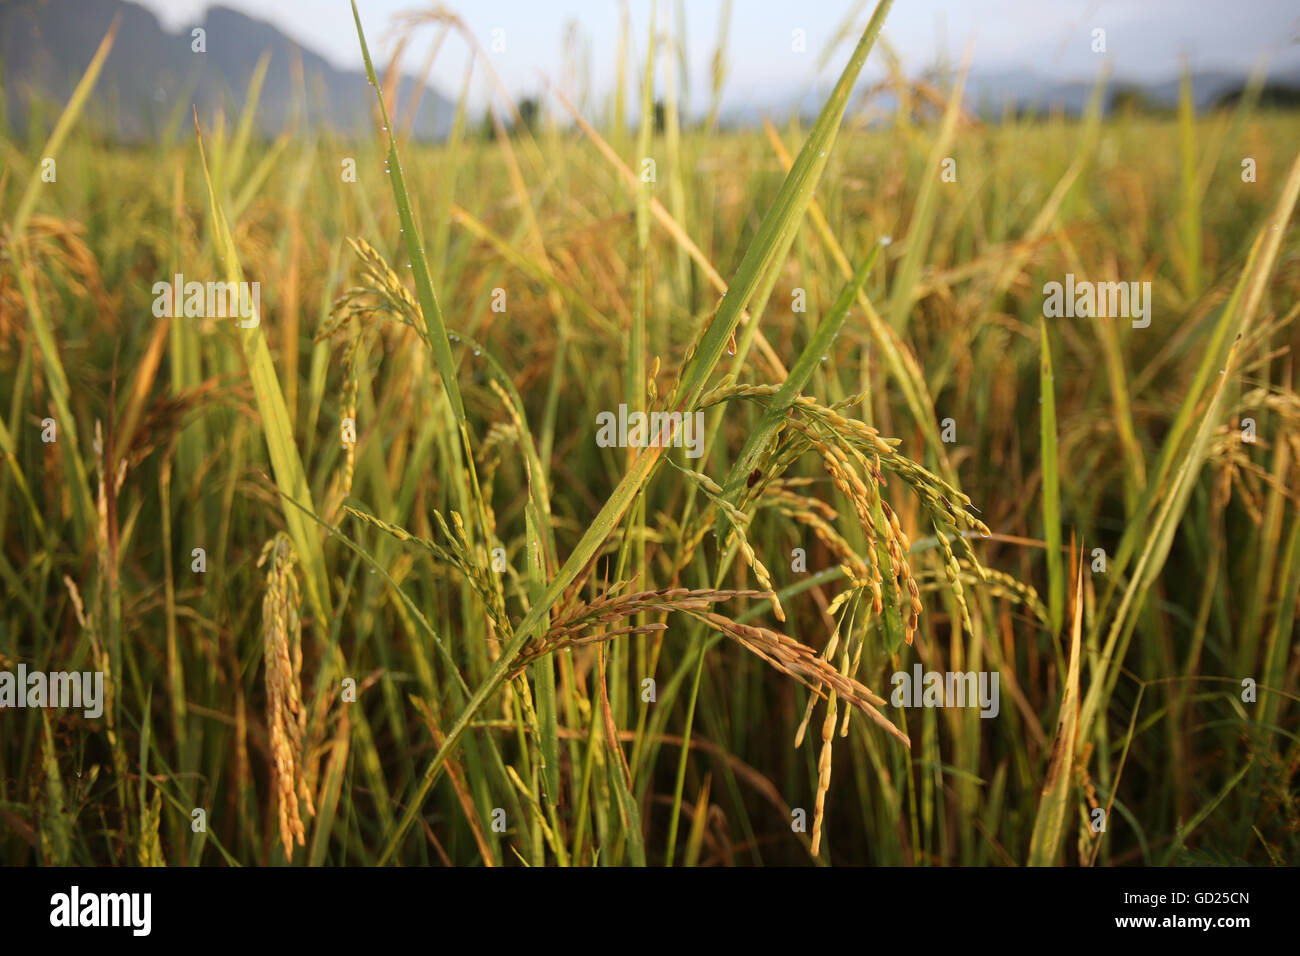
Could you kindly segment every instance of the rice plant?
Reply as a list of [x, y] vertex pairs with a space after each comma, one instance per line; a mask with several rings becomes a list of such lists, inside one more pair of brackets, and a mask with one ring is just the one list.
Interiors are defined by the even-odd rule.
[[[716, 119], [728, 58], [724, 17], [706, 120], [684, 123], [676, 108], [683, 21], [665, 6], [617, 62], [618, 89], [638, 88], [637, 109], [580, 107], [557, 85], [531, 128], [477, 60], [445, 142], [417, 143], [395, 81], [417, 46], [478, 43], [452, 9], [413, 10], [381, 73], [355, 2], [351, 12], [374, 100], [374, 137], [359, 141], [294, 120], [277, 140], [250, 134], [258, 89], [223, 113], [190, 113], [196, 134], [131, 149], [98, 135], [87, 105], [117, 30], [111, 29], [43, 138], [4, 128], [0, 192], [0, 673], [102, 673], [103, 708], [25, 709], [0, 681], [0, 861], [8, 864], [601, 866], [1294, 864], [1299, 858], [1296, 613], [1300, 586], [1300, 399], [1294, 387], [1300, 120], [1253, 97], [1197, 115], [1187, 80], [1177, 116], [1103, 111], [1104, 74], [1083, 116], [974, 116], [957, 73], [942, 88], [893, 70], [881, 89], [859, 83], [892, 9], [882, 0], [825, 53], [839, 76], [816, 117], [727, 132]], [[157, 314], [155, 283], [178, 275], [261, 289], [259, 305], [236, 316]], [[1070, 274], [1126, 301], [1134, 315], [1051, 316], [1044, 288]], [[466, 90], [477, 74], [496, 91], [486, 135], [475, 135]], [[603, 414], [626, 425], [613, 445], [597, 439]], [[58, 156], [57, 186], [41, 177], [48, 156]]]

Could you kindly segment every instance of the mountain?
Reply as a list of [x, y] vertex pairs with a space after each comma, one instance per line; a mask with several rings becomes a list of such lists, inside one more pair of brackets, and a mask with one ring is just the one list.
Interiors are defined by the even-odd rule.
[[[967, 101], [981, 112], [997, 114], [1008, 102], [1021, 110], [1059, 108], [1070, 114], [1078, 114], [1083, 111], [1094, 89], [1094, 82], [1059, 83], [1046, 80], [1030, 71], [1010, 71], [1001, 73], [972, 74], [967, 83]], [[1167, 109], [1176, 108], [1180, 93], [1180, 78], [1172, 77], [1159, 82], [1130, 81], [1120, 76], [1111, 79], [1105, 92], [1104, 109], [1109, 110], [1120, 96], [1137, 97], [1150, 108]], [[1213, 108], [1243, 91], [1249, 83], [1248, 74], [1217, 70], [1194, 71], [1192, 77], [1193, 101], [1197, 111]], [[1275, 65], [1267, 73], [1266, 86], [1275, 89], [1300, 88], [1300, 68]]]
[[[313, 126], [323, 124], [350, 136], [373, 132], [374, 95], [363, 73], [341, 70], [268, 24], [222, 6], [209, 8], [203, 21], [174, 34], [165, 30], [153, 12], [125, 0], [0, 0], [0, 59], [10, 128], [20, 130], [26, 126], [32, 96], [65, 102], [116, 15], [122, 16], [118, 34], [96, 85], [94, 107], [88, 111], [103, 132], [132, 142], [154, 138], [179, 108], [186, 115], [192, 102], [202, 116], [223, 105], [229, 117], [238, 115], [260, 56], [271, 54], [259, 101], [255, 126], [267, 137], [280, 133], [290, 121], [298, 94], [297, 63], [300, 58], [306, 93], [306, 122]], [[419, 139], [440, 139], [451, 128], [455, 105], [433, 89], [425, 89], [412, 134]], [[416, 81], [403, 77], [397, 90], [403, 111], [415, 92]], [[194, 52], [191, 30], [196, 27], [204, 29], [204, 52]], [[191, 127], [182, 114], [181, 131]]]
[[[1095, 81], [1060, 82], [1029, 70], [1010, 70], [997, 72], [972, 72], [967, 79], [963, 98], [967, 109], [984, 116], [997, 116], [1008, 106], [1020, 112], [1042, 112], [1057, 109], [1074, 116], [1082, 113], [1094, 89]], [[763, 116], [787, 116], [796, 111], [807, 122], [814, 121], [831, 88], [821, 85], [770, 105], [754, 101], [722, 110], [720, 120], [723, 126], [734, 128], [754, 126], [761, 123]], [[1109, 113], [1120, 99], [1139, 102], [1148, 109], [1167, 110], [1177, 107], [1181, 81], [1176, 76], [1156, 83], [1133, 80], [1112, 76], [1104, 93], [1103, 112]], [[1193, 72], [1193, 101], [1198, 112], [1232, 102], [1249, 84], [1248, 74], [1222, 70]], [[1293, 107], [1300, 102], [1300, 64], [1273, 64], [1266, 74], [1263, 101], [1276, 105]], [[872, 105], [886, 116], [897, 107], [897, 97], [887, 90], [873, 98]], [[940, 78], [926, 75], [944, 93], [951, 89], [953, 77]], [[863, 80], [858, 88], [865, 89], [873, 82]]]

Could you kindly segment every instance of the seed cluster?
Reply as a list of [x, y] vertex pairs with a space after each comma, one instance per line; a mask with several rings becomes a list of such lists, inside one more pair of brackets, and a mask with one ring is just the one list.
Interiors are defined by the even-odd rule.
[[257, 566], [268, 565], [263, 603], [263, 641], [266, 672], [267, 722], [279, 807], [280, 833], [286, 857], [292, 857], [294, 841], [303, 846], [305, 839], [302, 811], [311, 817], [315, 811], [305, 769], [304, 744], [307, 721], [301, 686], [302, 653], [300, 608], [301, 598], [294, 570], [295, 558], [289, 537], [281, 532], [265, 545]]

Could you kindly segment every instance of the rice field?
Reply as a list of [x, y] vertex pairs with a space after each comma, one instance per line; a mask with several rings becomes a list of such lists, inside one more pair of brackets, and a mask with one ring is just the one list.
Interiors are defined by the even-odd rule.
[[[1300, 246], [1291, 218], [1300, 188], [1300, 117], [1245, 96], [1230, 108], [1195, 112], [1191, 76], [1171, 114], [1101, 110], [1105, 76], [1083, 116], [971, 112], [960, 69], [936, 82], [857, 83], [892, 1], [847, 25], [821, 114], [736, 130], [678, 118], [672, 19], [618, 60], [629, 108], [577, 110], [557, 85], [530, 126], [502, 102], [493, 127], [461, 104], [445, 143], [406, 138], [392, 61], [366, 51], [375, 97], [374, 136], [360, 142], [294, 123], [269, 142], [253, 134], [258, 82], [224, 113], [178, 112], [155, 144], [125, 147], [96, 134], [92, 93], [112, 32], [68, 102], [47, 104], [40, 137], [0, 124], [0, 672], [101, 672], [103, 708], [0, 708], [0, 863], [101, 865], [1018, 866], [1296, 865], [1300, 860], [1297, 596], [1300, 591], [1300, 398], [1295, 389]], [[401, 69], [434, 42], [474, 43], [452, 13], [421, 16]], [[1048, 306], [1050, 284], [1099, 290], [1088, 310]]]

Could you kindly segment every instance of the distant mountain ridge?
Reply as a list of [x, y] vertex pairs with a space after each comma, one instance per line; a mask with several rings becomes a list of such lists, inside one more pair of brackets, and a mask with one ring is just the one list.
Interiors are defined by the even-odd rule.
[[[998, 110], [1009, 101], [1022, 108], [1060, 108], [1069, 113], [1081, 113], [1093, 91], [1094, 84], [1087, 82], [1064, 83], [1044, 80], [1028, 70], [970, 76], [967, 97], [977, 108]], [[1121, 75], [1110, 79], [1106, 87], [1104, 108], [1109, 109], [1120, 95], [1136, 93], [1152, 108], [1173, 108], [1178, 104], [1181, 80], [1175, 76], [1159, 82], [1130, 81]], [[1197, 110], [1204, 110], [1220, 104], [1227, 98], [1244, 90], [1249, 82], [1248, 74], [1219, 70], [1204, 70], [1192, 72], [1192, 99]], [[1300, 66], [1275, 63], [1267, 73], [1266, 86], [1273, 88], [1300, 88]]]
[[[64, 103], [115, 16], [121, 14], [120, 30], [96, 87], [88, 119], [104, 133], [129, 141], [150, 141], [176, 116], [182, 135], [189, 133], [189, 103], [208, 116], [218, 104], [239, 112], [260, 56], [267, 51], [272, 56], [259, 100], [256, 128], [267, 137], [278, 135], [291, 120], [296, 98], [294, 64], [301, 58], [306, 91], [306, 122], [310, 126], [326, 125], [346, 135], [372, 135], [374, 97], [362, 72], [340, 69], [273, 26], [226, 7], [209, 7], [202, 21], [170, 33], [152, 11], [128, 0], [0, 0], [0, 64], [9, 129], [25, 131], [31, 94]], [[966, 105], [979, 112], [997, 114], [1008, 104], [1018, 110], [1062, 109], [1071, 115], [1081, 112], [1092, 90], [1091, 82], [1061, 82], [1024, 69], [970, 74], [966, 87]], [[778, 95], [722, 110], [721, 123], [728, 127], [753, 127], [765, 116], [816, 115], [829, 91], [822, 85], [791, 96]], [[1175, 76], [1160, 82], [1130, 82], [1117, 75], [1108, 84], [1104, 108], [1108, 110], [1121, 94], [1157, 109], [1175, 106], [1180, 82]], [[434, 89], [427, 88], [412, 133], [421, 140], [443, 139], [454, 121], [455, 105]], [[1247, 86], [1247, 75], [1224, 69], [1194, 73], [1194, 97], [1198, 110], [1214, 106]], [[1291, 52], [1269, 70], [1269, 85], [1293, 91], [1288, 103], [1300, 102], [1300, 64]], [[412, 100], [416, 81], [404, 76], [398, 90], [402, 111]], [[203, 27], [205, 52], [193, 52], [191, 29]], [[896, 101], [888, 92], [874, 102], [887, 111]]]
[[[981, 115], [998, 115], [1008, 105], [1019, 111], [1043, 112], [1058, 109], [1069, 115], [1081, 115], [1094, 89], [1095, 81], [1062, 82], [1026, 69], [995, 72], [971, 72], [965, 84], [964, 100], [967, 108]], [[1139, 81], [1113, 76], [1107, 82], [1101, 109], [1108, 114], [1121, 98], [1140, 100], [1147, 108], [1170, 110], [1178, 105], [1181, 79], [1173, 77], [1157, 82]], [[819, 86], [766, 109], [753, 105], [721, 112], [723, 124], [734, 127], [757, 124], [766, 111], [782, 116], [796, 111], [806, 119], [814, 119], [829, 93], [829, 87]], [[1221, 105], [1242, 92], [1251, 81], [1247, 73], [1222, 70], [1192, 72], [1194, 109], [1201, 111]], [[1264, 91], [1285, 92], [1287, 104], [1300, 103], [1300, 63], [1272, 64], [1266, 74]], [[898, 99], [888, 91], [872, 101], [875, 106], [887, 112], [895, 107]], [[952, 83], [951, 77], [938, 84], [946, 92]]]
[[[296, 94], [295, 59], [300, 56], [306, 93], [306, 123], [311, 126], [326, 125], [350, 136], [373, 131], [374, 94], [362, 72], [340, 69], [269, 24], [223, 6], [208, 8], [203, 20], [175, 33], [165, 30], [153, 12], [126, 0], [0, 0], [0, 57], [10, 129], [22, 130], [27, 123], [29, 100], [34, 93], [64, 103], [116, 15], [121, 15], [120, 28], [95, 89], [95, 108], [87, 112], [105, 133], [130, 141], [153, 139], [165, 126], [179, 104], [186, 113], [191, 102], [204, 114], [220, 104], [235, 109], [241, 107], [259, 58], [268, 51], [271, 58], [258, 103], [257, 128], [267, 137], [280, 133], [291, 119]], [[431, 87], [425, 91], [412, 132], [419, 139], [438, 139], [450, 131], [456, 107]], [[398, 87], [399, 103], [409, 104], [417, 83], [404, 76]], [[205, 52], [193, 52], [191, 30], [203, 27]]]

